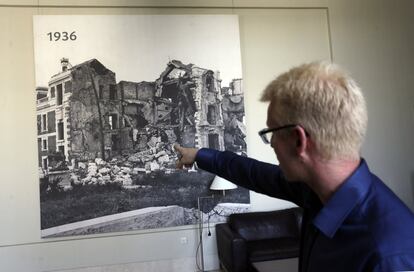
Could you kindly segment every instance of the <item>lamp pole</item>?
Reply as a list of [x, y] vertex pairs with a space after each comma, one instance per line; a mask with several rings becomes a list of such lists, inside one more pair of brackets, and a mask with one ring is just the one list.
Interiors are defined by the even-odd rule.
[[204, 272], [205, 270], [204, 261], [203, 242], [203, 218], [202, 203], [201, 203], [203, 199], [214, 199], [214, 195], [209, 195], [211, 196], [204, 196], [198, 197], [198, 202], [199, 220], [199, 225], [198, 223], [199, 231], [199, 237], [200, 251], [201, 267], [201, 271]]
[[[204, 260], [203, 238], [203, 220], [202, 201], [203, 199], [207, 199], [209, 198], [214, 199], [215, 195], [213, 194], [209, 196], [204, 196], [198, 197], [198, 202], [199, 220], [198, 224], [199, 232], [199, 244], [201, 256], [200, 255], [201, 265], [201, 271], [203, 272], [205, 271]], [[215, 176], [211, 185], [210, 186], [210, 190], [218, 190], [222, 191], [223, 197], [225, 197], [225, 190], [237, 189], [236, 185], [225, 179], [218, 176]], [[198, 257], [196, 253], [196, 261], [198, 261]], [[198, 264], [197, 262], [197, 266], [199, 270]]]

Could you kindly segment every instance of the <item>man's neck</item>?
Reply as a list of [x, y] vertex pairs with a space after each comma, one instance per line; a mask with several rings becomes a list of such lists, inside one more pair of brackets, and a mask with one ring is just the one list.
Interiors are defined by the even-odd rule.
[[326, 204], [332, 196], [338, 189], [346, 180], [358, 167], [360, 163], [360, 159], [350, 160], [337, 160], [315, 160], [312, 171], [311, 179], [307, 183], [318, 196], [322, 203]]

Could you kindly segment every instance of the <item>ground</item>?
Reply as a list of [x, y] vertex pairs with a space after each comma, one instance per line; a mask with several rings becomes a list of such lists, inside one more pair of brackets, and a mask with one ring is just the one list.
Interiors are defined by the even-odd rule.
[[[209, 190], [209, 185], [214, 177], [213, 175], [199, 169], [197, 172], [191, 172], [177, 171], [167, 175], [163, 172], [159, 171], [148, 173], [140, 173], [133, 176], [133, 189], [127, 189], [116, 183], [112, 183], [101, 185], [98, 184], [76, 185], [70, 190], [65, 191], [61, 190], [57, 190], [52, 193], [41, 190], [41, 229], [47, 228], [94, 218], [117, 213], [149, 207], [176, 205], [190, 209], [197, 209], [197, 198], [200, 196], [207, 196], [215, 193]], [[220, 202], [249, 203], [249, 195], [248, 190], [241, 188], [227, 192], [225, 198], [221, 197], [219, 191]], [[203, 211], [208, 212], [218, 203], [213, 200], [203, 203]], [[188, 224], [194, 223], [189, 219]]]

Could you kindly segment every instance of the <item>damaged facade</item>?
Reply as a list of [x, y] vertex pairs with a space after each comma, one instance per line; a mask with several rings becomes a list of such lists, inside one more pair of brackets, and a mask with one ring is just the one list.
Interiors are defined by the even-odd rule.
[[54, 169], [65, 161], [72, 165], [82, 161], [89, 161], [98, 158], [105, 160], [124, 155], [132, 162], [141, 167], [155, 169], [150, 165], [155, 157], [159, 166], [166, 168], [173, 165], [171, 145], [177, 142], [184, 146], [207, 147], [238, 152], [245, 152], [244, 104], [241, 78], [233, 80], [229, 87], [222, 88], [219, 73], [190, 64], [186, 65], [176, 60], [169, 61], [166, 68], [154, 82], [136, 82], [122, 81], [116, 83], [115, 73], [95, 59], [71, 67], [67, 59], [61, 59], [62, 71], [51, 78], [47, 88], [37, 88], [37, 109], [39, 164], [43, 169]]
[[230, 84], [229, 88], [223, 88], [222, 91], [223, 98], [221, 102], [221, 106], [223, 115], [224, 129], [224, 141], [225, 149], [230, 151], [237, 152], [246, 152], [246, 144], [245, 140], [246, 134], [246, 128], [244, 122], [244, 118], [245, 114], [244, 109], [244, 98], [242, 84], [242, 79], [234, 79]]
[[115, 74], [102, 65], [99, 61], [94, 59], [69, 68], [68, 59], [61, 59], [62, 71], [52, 77], [49, 83], [47, 95], [39, 95], [39, 87], [38, 91], [37, 110], [38, 144], [41, 148], [39, 164], [45, 169], [54, 167], [51, 158], [52, 154], [57, 153], [66, 160], [76, 159], [82, 161], [97, 158], [106, 158], [111, 156], [113, 151], [121, 150], [122, 135], [126, 133], [123, 128], [121, 115], [122, 105], [115, 79]]

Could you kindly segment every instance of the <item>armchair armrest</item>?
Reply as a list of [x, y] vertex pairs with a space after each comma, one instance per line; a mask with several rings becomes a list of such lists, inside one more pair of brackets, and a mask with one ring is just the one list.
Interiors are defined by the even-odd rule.
[[216, 233], [217, 243], [219, 258], [222, 264], [228, 271], [235, 272], [247, 271], [248, 266], [248, 262], [246, 241], [237, 233], [232, 231], [227, 223], [222, 224], [217, 224], [215, 228], [216, 228]]

